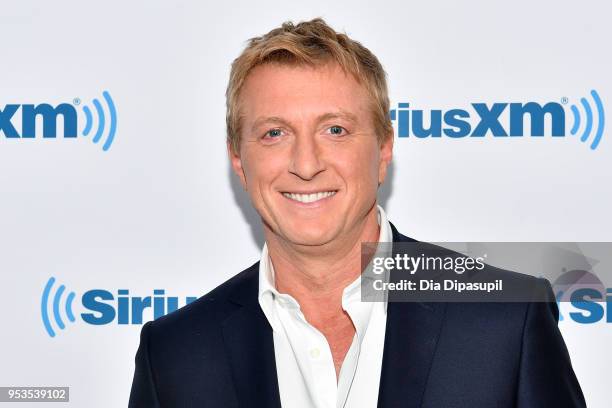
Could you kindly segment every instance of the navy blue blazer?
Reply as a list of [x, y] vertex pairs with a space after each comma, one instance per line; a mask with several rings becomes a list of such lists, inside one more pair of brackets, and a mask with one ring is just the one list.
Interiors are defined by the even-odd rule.
[[[558, 310], [555, 302], [511, 303], [439, 303], [389, 302], [378, 403], [380, 408], [439, 407], [522, 407], [586, 407], [582, 392], [572, 368], [569, 355], [557, 325]], [[237, 408], [255, 407], [280, 408], [280, 402], [272, 330], [258, 303], [258, 262], [250, 267], [194, 302], [168, 315], [147, 323], [142, 328], [129, 404], [130, 408], [181, 408], [186, 407]], [[542, 280], [505, 271], [507, 279], [534, 279], [534, 285]], [[400, 234], [392, 224], [394, 242], [415, 242]]]

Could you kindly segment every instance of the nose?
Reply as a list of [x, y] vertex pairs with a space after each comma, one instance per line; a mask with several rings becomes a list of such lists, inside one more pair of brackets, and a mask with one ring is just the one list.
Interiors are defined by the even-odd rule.
[[321, 150], [315, 139], [314, 135], [306, 134], [296, 136], [295, 142], [292, 147], [291, 160], [289, 168], [289, 172], [304, 180], [312, 180], [316, 175], [325, 170], [323, 161], [321, 155]]

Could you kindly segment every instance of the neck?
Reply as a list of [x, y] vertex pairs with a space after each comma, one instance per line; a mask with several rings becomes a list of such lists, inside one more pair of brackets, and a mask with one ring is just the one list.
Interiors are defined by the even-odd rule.
[[361, 242], [377, 242], [380, 230], [377, 219], [377, 208], [374, 204], [364, 219], [350, 231], [341, 238], [320, 246], [312, 246], [296, 245], [280, 238], [271, 231], [266, 230], [266, 239], [269, 253], [275, 272], [275, 286], [279, 292], [289, 294], [297, 300], [305, 313], [309, 309], [324, 310], [337, 313], [342, 312], [341, 301], [343, 289], [358, 277], [361, 272]]

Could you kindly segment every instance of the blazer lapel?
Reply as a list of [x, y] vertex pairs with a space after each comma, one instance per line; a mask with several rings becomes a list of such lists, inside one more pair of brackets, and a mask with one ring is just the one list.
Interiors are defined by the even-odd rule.
[[228, 353], [232, 371], [234, 383], [238, 398], [240, 407], [260, 407], [281, 408], [280, 401], [272, 330], [257, 301], [258, 283], [257, 277], [259, 262], [253, 266], [255, 270], [240, 286], [231, 299], [239, 308], [229, 315], [222, 323], [223, 336]]
[[[389, 302], [387, 308], [387, 319], [378, 403], [378, 408], [413, 407], [420, 407], [421, 405], [429, 373], [441, 328], [446, 307], [446, 303], [396, 302]], [[400, 234], [391, 223], [394, 238], [394, 242], [416, 242]]]

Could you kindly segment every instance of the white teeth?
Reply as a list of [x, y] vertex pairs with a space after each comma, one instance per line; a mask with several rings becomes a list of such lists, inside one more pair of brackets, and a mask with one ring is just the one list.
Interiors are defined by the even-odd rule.
[[308, 194], [284, 193], [282, 194], [286, 197], [299, 202], [305, 203], [309, 203], [317, 201], [327, 197], [333, 196], [337, 191], [326, 191], [328, 192], [323, 192]]

